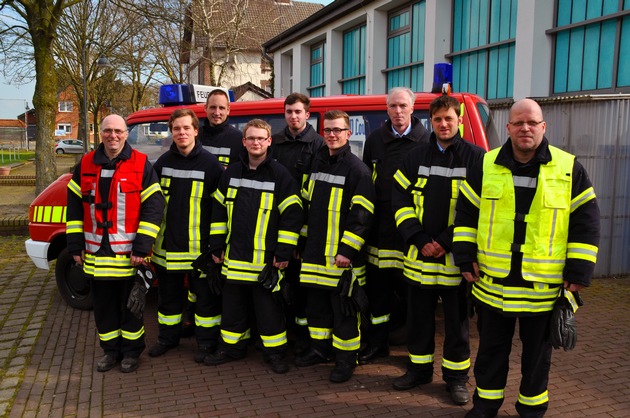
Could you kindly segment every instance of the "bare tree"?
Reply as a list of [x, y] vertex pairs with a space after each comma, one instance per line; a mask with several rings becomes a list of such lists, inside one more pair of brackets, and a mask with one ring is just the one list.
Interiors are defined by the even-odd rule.
[[[37, 122], [36, 145], [36, 193], [40, 192], [57, 178], [56, 162], [53, 151], [54, 137], [54, 129], [57, 107], [57, 79], [53, 49], [53, 45], [56, 38], [60, 18], [66, 13], [67, 9], [82, 0], [1, 0], [0, 5], [0, 53], [4, 58], [4, 63], [12, 62], [15, 78], [30, 77], [34, 63], [36, 84], [35, 89], [36, 93], [32, 99], [34, 105]], [[25, 65], [30, 66], [30, 71], [20, 71]]]

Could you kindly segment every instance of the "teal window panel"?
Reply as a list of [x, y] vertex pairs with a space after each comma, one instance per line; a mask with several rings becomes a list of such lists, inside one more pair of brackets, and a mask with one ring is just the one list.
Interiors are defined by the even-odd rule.
[[469, 36], [470, 28], [470, 20], [471, 22], [470, 13], [470, 0], [462, 0], [462, 9], [463, 15], [462, 13], [461, 32], [461, 50], [470, 49], [470, 40]]
[[517, 20], [518, 0], [512, 0], [510, 10], [510, 29], [509, 34], [510, 32], [509, 38], [516, 38]]
[[469, 72], [469, 59], [470, 55], [466, 54], [461, 57], [460, 64], [461, 65], [460, 70], [460, 86], [459, 91], [468, 91], [468, 78], [467, 76]]
[[583, 60], [584, 36], [584, 28], [577, 28], [570, 31], [570, 39], [569, 44], [570, 52], [569, 57], [567, 91], [572, 92], [581, 90], [581, 80]]
[[[600, 25], [601, 31], [601, 37], [599, 47], [597, 89], [612, 88], [613, 86], [613, 74], [615, 55], [615, 50], [614, 46], [616, 41], [617, 31], [617, 22], [613, 20], [604, 22]], [[622, 59], [621, 55], [618, 59]]]
[[[625, 87], [630, 85], [630, 15], [623, 18], [621, 26], [620, 45], [620, 51], [626, 51], [619, 54], [619, 59], [617, 77], [617, 85]], [[630, 4], [630, 1], [626, 2]]]
[[409, 12], [405, 12], [394, 16], [390, 18], [390, 31], [395, 31], [400, 29], [409, 25]]
[[602, 9], [603, 1], [601, 0], [589, 0], [587, 5], [586, 12], [586, 19], [590, 19], [602, 16]]
[[574, 23], [584, 21], [586, 17], [586, 6], [587, 0], [573, 0], [572, 8], [571, 13], [571, 23]]
[[507, 97], [508, 93], [508, 83], [509, 61], [509, 46], [500, 46], [499, 49], [499, 60], [497, 70], [497, 98], [503, 98]]
[[569, 54], [569, 43], [570, 35], [568, 31], [563, 32], [559, 32], [556, 37], [555, 73], [554, 78], [554, 93], [562, 93], [567, 91], [567, 81]]
[[501, 5], [501, 1], [492, 1], [491, 5], [490, 14], [490, 36], [489, 43], [497, 43], [500, 39]]
[[497, 99], [498, 81], [498, 55], [499, 57], [498, 49], [494, 48], [489, 50], [488, 65], [488, 84], [487, 99]]
[[420, 2], [416, 3], [412, 6], [412, 28], [411, 37], [412, 41], [411, 50], [411, 62], [424, 61], [425, 29], [426, 7], [425, 1]]
[[490, 0], [481, 0], [480, 3], [479, 27], [478, 34], [478, 45], [486, 45], [488, 38], [488, 19], [489, 17], [487, 12], [488, 10]]
[[468, 62], [467, 85], [467, 87], [465, 91], [470, 92], [474, 92], [478, 91], [477, 88], [477, 81], [478, 59], [478, 54], [470, 54]]
[[[630, 9], [630, 0], [625, 0], [624, 3], [623, 9], [626, 10]], [[614, 0], [607, 0], [607, 4], [609, 2], [614, 2]]]
[[478, 58], [477, 61], [477, 77], [476, 84], [477, 88], [473, 93], [477, 94], [483, 97], [486, 95], [486, 81], [487, 67], [488, 51], [481, 51], [477, 53]]
[[507, 1], [503, 1], [499, 3], [501, 3], [500, 17], [499, 40], [501, 41], [506, 40], [511, 37], [511, 2]]
[[480, 44], [479, 34], [480, 18], [479, 0], [470, 0], [470, 20], [471, 24], [470, 26], [470, 30], [468, 34], [469, 41], [468, 48], [474, 48], [486, 43], [484, 39]]
[[507, 82], [507, 88], [505, 96], [502, 98], [508, 98], [513, 96], [514, 86], [514, 78], [515, 48], [515, 44], [510, 44], [508, 47], [508, 59]]
[[[604, 0], [603, 5], [603, 10], [602, 15], [606, 15], [610, 14], [615, 13], [618, 11], [619, 5], [619, 0]], [[627, 0], [625, 1], [626, 5], [625, 7], [624, 5], [624, 9], [629, 8], [628, 6], [630, 6], [630, 2]]]
[[310, 97], [323, 97], [324, 95], [324, 87], [318, 87], [320, 88], [311, 89], [310, 92]]
[[581, 90], [592, 90], [597, 88], [597, 80], [600, 40], [600, 24], [590, 25], [585, 28], [584, 49], [583, 57], [582, 80]]
[[453, 19], [453, 51], [458, 51], [462, 50], [462, 23], [463, 19], [462, 2], [457, 0], [454, 2]]
[[424, 65], [417, 65], [412, 67], [411, 72], [411, 81], [410, 88], [414, 91], [423, 91]]
[[567, 25], [571, 23], [571, 12], [572, 0], [558, 0], [557, 23], [558, 27]]

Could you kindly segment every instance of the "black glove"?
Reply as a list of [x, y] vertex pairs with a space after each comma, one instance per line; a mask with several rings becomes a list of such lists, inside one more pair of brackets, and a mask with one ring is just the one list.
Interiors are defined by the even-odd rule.
[[560, 295], [554, 306], [550, 322], [550, 342], [555, 349], [562, 348], [566, 351], [570, 351], [575, 347], [577, 340], [577, 323], [575, 317], [575, 312], [579, 306], [583, 304], [578, 292], [573, 293], [563, 288]]
[[278, 269], [270, 263], [267, 263], [261, 272], [258, 277], [258, 282], [267, 290], [275, 292], [280, 290], [279, 286], [276, 290], [277, 285], [280, 280], [280, 274]]
[[193, 269], [193, 275], [197, 278], [203, 278], [204, 276], [209, 286], [210, 292], [214, 295], [220, 295], [222, 292], [223, 281], [220, 274], [220, 266], [215, 263], [212, 257], [212, 253], [208, 251], [199, 256], [196, 260], [191, 263]]
[[150, 264], [145, 264], [143, 263], [138, 266], [133, 286], [127, 301], [127, 307], [131, 313], [139, 319], [142, 319], [144, 308], [146, 304], [146, 295], [155, 280], [155, 272]]
[[355, 316], [359, 312], [365, 312], [368, 308], [368, 301], [367, 296], [364, 290], [356, 281], [356, 276], [353, 274], [352, 269], [347, 269], [342, 273], [337, 286], [337, 292], [340, 299], [341, 312], [345, 316]]

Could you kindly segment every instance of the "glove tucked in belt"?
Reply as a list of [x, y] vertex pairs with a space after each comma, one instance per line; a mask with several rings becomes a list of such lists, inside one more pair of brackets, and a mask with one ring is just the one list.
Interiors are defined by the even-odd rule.
[[149, 263], [143, 263], [138, 266], [133, 286], [127, 301], [127, 307], [138, 319], [142, 318], [145, 305], [146, 305], [146, 295], [154, 282], [156, 277], [154, 267]]
[[341, 304], [341, 311], [344, 316], [354, 316], [360, 312], [367, 312], [368, 308], [368, 301], [367, 296], [363, 288], [357, 282], [357, 278], [354, 274], [351, 268], [343, 272], [339, 280], [337, 287], [337, 291]]
[[575, 347], [577, 339], [577, 323], [575, 317], [575, 313], [579, 306], [583, 306], [583, 302], [578, 292], [573, 293], [563, 288], [558, 299], [554, 305], [550, 322], [550, 333], [549, 337], [552, 345], [555, 349], [562, 348], [566, 351], [570, 351]]
[[191, 267], [195, 270], [191, 273], [197, 278], [205, 276], [211, 292], [214, 295], [220, 295], [222, 292], [223, 281], [220, 275], [220, 266], [215, 263], [212, 257], [212, 253], [208, 251], [201, 255], [191, 263]]

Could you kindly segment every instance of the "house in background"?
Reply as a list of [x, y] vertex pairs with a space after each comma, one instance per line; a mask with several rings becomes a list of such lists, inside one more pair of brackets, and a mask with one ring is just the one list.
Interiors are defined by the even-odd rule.
[[[188, 40], [191, 49], [183, 51], [183, 62], [189, 65], [188, 81], [193, 84], [214, 85], [232, 88], [250, 83], [270, 92], [272, 68], [269, 59], [263, 55], [261, 45], [266, 41], [304, 20], [323, 8], [321, 4], [287, 0], [249, 0], [245, 1], [223, 0], [198, 0], [192, 5], [184, 38]], [[198, 16], [207, 16], [206, 22], [210, 22], [205, 31]], [[214, 67], [214, 77], [211, 77], [211, 62], [217, 63]], [[219, 74], [219, 67], [223, 68], [223, 75]]]

